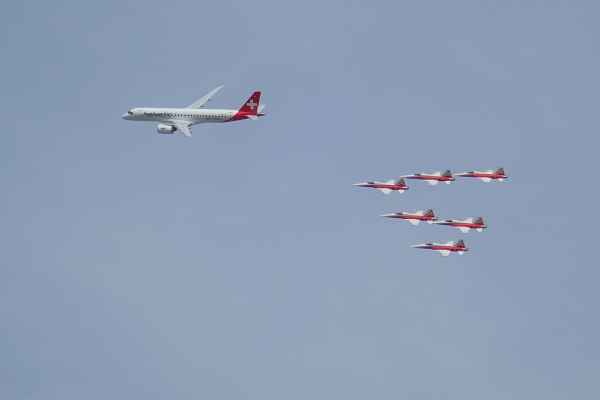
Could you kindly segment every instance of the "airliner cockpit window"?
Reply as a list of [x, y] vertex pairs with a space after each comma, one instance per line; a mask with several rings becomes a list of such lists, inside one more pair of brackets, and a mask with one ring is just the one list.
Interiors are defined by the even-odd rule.
[[132, 111], [131, 110], [129, 111], [128, 112], [129, 115], [133, 115]]

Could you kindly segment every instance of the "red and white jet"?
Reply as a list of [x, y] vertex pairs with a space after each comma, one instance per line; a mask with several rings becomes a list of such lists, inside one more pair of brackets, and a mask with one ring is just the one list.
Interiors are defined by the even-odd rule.
[[191, 137], [190, 127], [195, 124], [208, 123], [218, 123], [236, 121], [248, 119], [256, 121], [261, 116], [265, 115], [262, 111], [265, 105], [259, 105], [261, 93], [260, 91], [254, 92], [247, 102], [238, 110], [214, 109], [203, 109], [204, 105], [222, 86], [216, 88], [203, 97], [184, 108], [134, 108], [122, 116], [123, 119], [134, 121], [154, 121], [159, 122], [157, 129], [158, 133], [165, 134], [171, 134], [178, 130], [187, 137]]
[[428, 209], [424, 214], [422, 210], [415, 213], [411, 213], [401, 212], [390, 214], [380, 215], [383, 217], [395, 218], [407, 220], [414, 226], [418, 225], [421, 221], [425, 221], [430, 224], [435, 220], [437, 220], [432, 210], [433, 209]]
[[481, 179], [485, 183], [489, 183], [492, 179], [496, 179], [501, 182], [508, 177], [505, 173], [503, 168], [501, 167], [494, 172], [490, 170], [486, 172], [472, 171], [464, 173], [457, 174], [456, 176], [467, 177], [472, 177], [477, 179]]
[[470, 250], [465, 246], [464, 242], [461, 238], [454, 246], [453, 240], [445, 244], [435, 243], [430, 243], [418, 245], [414, 245], [410, 247], [416, 248], [431, 249], [440, 252], [444, 256], [448, 256], [452, 252], [456, 252], [460, 255], [462, 255], [464, 251]]
[[423, 180], [427, 182], [431, 185], [436, 185], [439, 181], [447, 183], [445, 184], [450, 184], [450, 182], [456, 180], [452, 175], [450, 170], [446, 170], [443, 174], [436, 172], [432, 174], [427, 174], [419, 173], [411, 175], [401, 176], [401, 178], [412, 179], [418, 179]]
[[410, 188], [406, 184], [404, 179], [400, 178], [396, 183], [394, 180], [390, 180], [387, 182], [370, 182], [364, 183], [354, 184], [354, 186], [365, 187], [370, 187], [375, 188], [382, 191], [384, 195], [389, 195], [393, 190], [397, 190], [400, 194], [401, 193]]
[[475, 229], [479, 232], [481, 232], [483, 228], [487, 228], [483, 221], [482, 217], [478, 217], [473, 223], [473, 218], [469, 218], [463, 221], [455, 220], [450, 220], [434, 222], [435, 224], [452, 226], [460, 229], [462, 233], [468, 233], [470, 229]]

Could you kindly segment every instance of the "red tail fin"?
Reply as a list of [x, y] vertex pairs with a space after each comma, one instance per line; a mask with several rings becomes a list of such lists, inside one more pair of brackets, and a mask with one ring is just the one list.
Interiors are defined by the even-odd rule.
[[474, 224], [484, 224], [482, 217], [478, 217], [474, 222]]
[[434, 213], [432, 209], [428, 209], [425, 213], [425, 214], [423, 215], [428, 216], [434, 217]]
[[404, 178], [400, 178], [396, 183], [397, 186], [406, 186], [406, 184]]
[[456, 244], [456, 247], [464, 247], [462, 248], [466, 247], [464, 242], [461, 238]]
[[442, 176], [447, 177], [452, 177], [452, 175], [450, 170], [446, 170], [443, 174]]
[[505, 175], [505, 173], [503, 167], [501, 167], [494, 173], [497, 174]]
[[260, 100], [261, 93], [262, 92], [258, 91], [252, 95], [244, 105], [240, 108], [239, 112], [243, 112], [245, 114], [255, 115], [258, 113], [258, 109]]

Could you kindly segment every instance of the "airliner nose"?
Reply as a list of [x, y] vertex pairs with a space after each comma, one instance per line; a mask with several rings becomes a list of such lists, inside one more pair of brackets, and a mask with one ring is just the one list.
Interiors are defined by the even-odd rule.
[[127, 119], [127, 118], [129, 114], [125, 113], [122, 117], [122, 119]]

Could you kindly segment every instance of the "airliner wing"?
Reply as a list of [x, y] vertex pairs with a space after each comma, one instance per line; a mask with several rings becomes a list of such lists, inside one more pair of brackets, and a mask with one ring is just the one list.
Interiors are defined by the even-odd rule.
[[220, 86], [213, 90], [203, 97], [186, 107], [186, 109], [196, 109], [201, 107], [209, 100], [210, 100], [213, 95], [224, 86]]
[[191, 123], [187, 121], [183, 121], [173, 120], [171, 122], [176, 129], [186, 136], [192, 138], [191, 134], [189, 130], [189, 125], [190, 127]]

